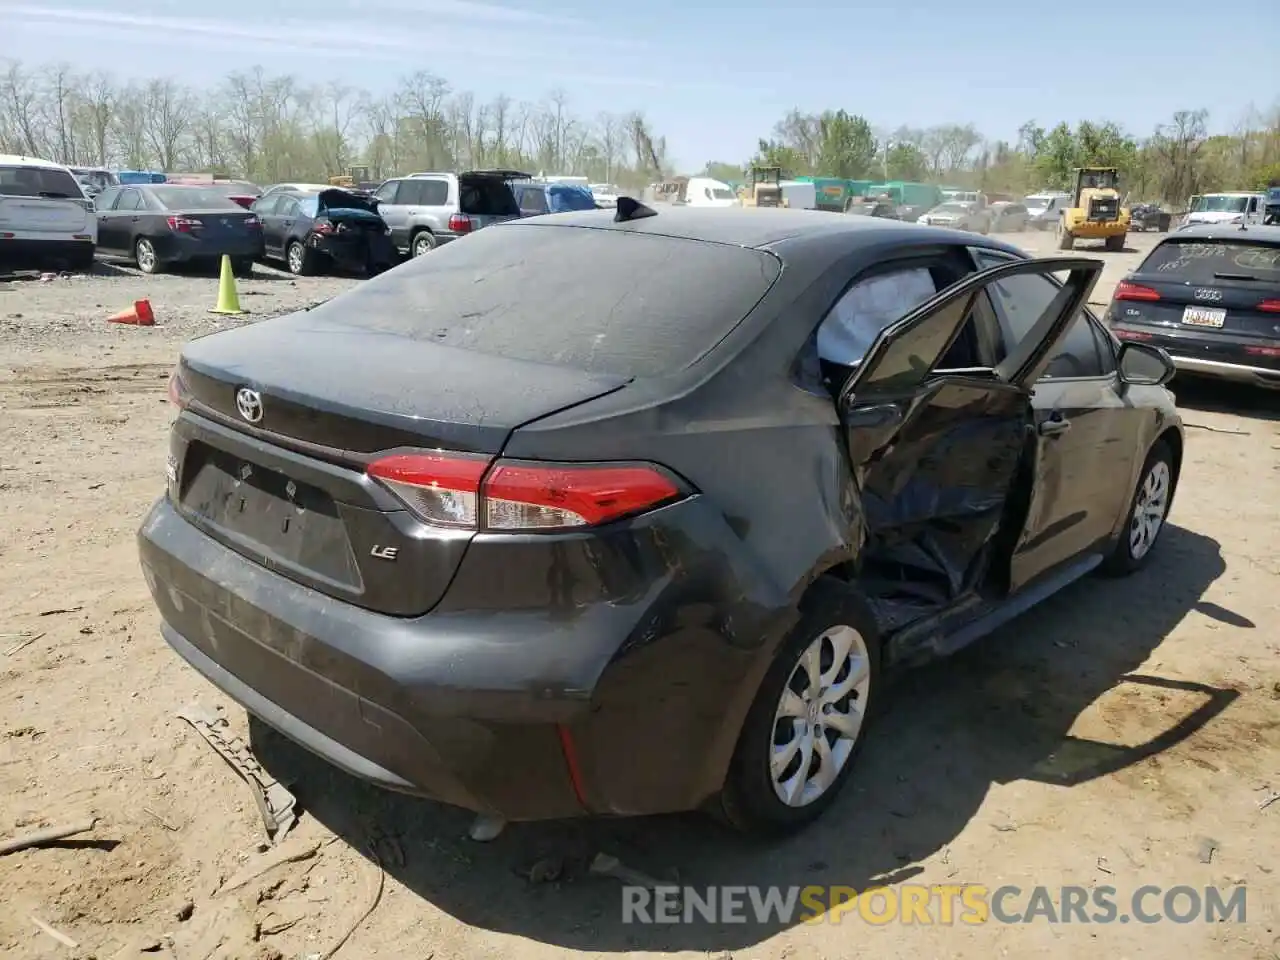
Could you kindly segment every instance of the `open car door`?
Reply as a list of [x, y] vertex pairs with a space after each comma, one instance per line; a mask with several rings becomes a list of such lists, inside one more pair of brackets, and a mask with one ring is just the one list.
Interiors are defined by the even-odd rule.
[[[892, 630], [931, 614], [987, 584], [987, 574], [1002, 571], [991, 562], [1012, 548], [1025, 515], [1025, 503], [1015, 488], [1023, 456], [1036, 441], [1030, 391], [1069, 326], [1088, 299], [1103, 265], [1099, 260], [1075, 258], [1011, 261], [966, 277], [882, 331], [839, 392], [838, 406], [854, 474], [861, 484], [866, 535], [860, 581], [883, 629]], [[982, 299], [988, 285], [1015, 275], [1069, 273], [1069, 277], [1026, 336], [993, 368], [939, 369], [938, 364], [966, 325], [990, 314]]]

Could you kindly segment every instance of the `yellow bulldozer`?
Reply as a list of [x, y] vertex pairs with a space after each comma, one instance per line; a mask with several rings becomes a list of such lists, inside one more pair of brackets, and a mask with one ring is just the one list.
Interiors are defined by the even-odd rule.
[[787, 205], [783, 195], [781, 167], [773, 166], [752, 167], [748, 188], [741, 200], [743, 207], [783, 207]]
[[361, 183], [369, 181], [371, 169], [367, 166], [353, 166], [348, 168], [348, 173], [344, 175], [337, 175], [329, 177], [328, 181], [330, 186], [349, 189], [358, 187]]
[[1103, 240], [1107, 251], [1123, 251], [1131, 220], [1129, 209], [1121, 207], [1121, 198], [1118, 188], [1118, 170], [1113, 167], [1086, 167], [1077, 169], [1074, 196], [1071, 207], [1063, 210], [1057, 226], [1057, 245], [1059, 250], [1072, 250], [1076, 240]]

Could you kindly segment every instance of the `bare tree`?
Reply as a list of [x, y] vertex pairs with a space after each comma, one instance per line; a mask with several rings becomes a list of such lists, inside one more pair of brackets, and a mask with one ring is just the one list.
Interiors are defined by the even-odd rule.
[[149, 82], [145, 90], [143, 102], [146, 136], [152, 152], [163, 170], [177, 170], [181, 162], [183, 142], [191, 126], [192, 114], [192, 103], [187, 91], [170, 78], [158, 78]]

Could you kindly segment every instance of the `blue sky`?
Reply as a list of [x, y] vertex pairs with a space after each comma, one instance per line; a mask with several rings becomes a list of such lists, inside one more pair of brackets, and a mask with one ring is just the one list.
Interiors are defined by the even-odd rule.
[[643, 109], [681, 167], [690, 171], [708, 160], [742, 161], [788, 108], [843, 108], [862, 114], [877, 128], [973, 121], [988, 137], [1013, 139], [1021, 123], [1111, 119], [1142, 136], [1178, 108], [1208, 108], [1212, 129], [1226, 133], [1251, 105], [1262, 110], [1280, 106], [1280, 59], [1263, 38], [1280, 34], [1280, 0], [1119, 0], [1094, 5], [1102, 17], [1092, 29], [1072, 30], [1070, 3], [1024, 0], [972, 4], [938, 0], [849, 4], [739, 2], [702, 8], [667, 0], [607, 7], [578, 0], [316, 0], [288, 5], [271, 0], [225, 0], [212, 4], [157, 0], [51, 0], [47, 5], [0, 0], [0, 55], [31, 63], [64, 61], [80, 69], [106, 69], [123, 76], [169, 75], [195, 85], [213, 84], [228, 72], [257, 65], [312, 81], [335, 78], [377, 92], [392, 89], [398, 76], [424, 68], [485, 99], [501, 93], [528, 100], [560, 87], [577, 114]]

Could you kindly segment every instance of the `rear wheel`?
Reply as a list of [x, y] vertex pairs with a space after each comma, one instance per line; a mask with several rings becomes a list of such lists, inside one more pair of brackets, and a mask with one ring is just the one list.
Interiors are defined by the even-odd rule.
[[153, 245], [148, 238], [142, 237], [136, 240], [134, 248], [134, 258], [139, 270], [145, 274], [151, 275], [161, 272], [163, 268]]
[[1061, 220], [1057, 228], [1057, 249], [1067, 251], [1073, 250], [1074, 244], [1074, 237]]
[[1101, 567], [1102, 573], [1112, 576], [1123, 576], [1133, 573], [1147, 562], [1159, 536], [1164, 528], [1176, 478], [1173, 452], [1168, 442], [1162, 439], [1151, 448], [1143, 467], [1132, 500], [1125, 528], [1114, 548]]
[[290, 273], [299, 276], [305, 276], [312, 275], [316, 270], [316, 258], [315, 253], [300, 241], [294, 240], [289, 245], [286, 251], [286, 264]]
[[415, 234], [411, 242], [411, 256], [416, 257], [424, 255], [435, 249], [436, 245], [436, 239], [430, 231], [424, 229]]
[[777, 834], [796, 830], [816, 819], [833, 803], [849, 775], [879, 690], [880, 646], [869, 611], [843, 582], [825, 577], [814, 584], [802, 605], [802, 616], [781, 647], [749, 710], [719, 802], [719, 814], [736, 829], [755, 834]]

